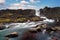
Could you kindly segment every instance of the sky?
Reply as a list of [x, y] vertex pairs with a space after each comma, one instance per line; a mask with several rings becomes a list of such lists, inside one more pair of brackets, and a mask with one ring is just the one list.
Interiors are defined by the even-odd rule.
[[44, 6], [53, 7], [60, 7], [60, 0], [0, 0], [0, 9], [38, 9], [46, 7]]

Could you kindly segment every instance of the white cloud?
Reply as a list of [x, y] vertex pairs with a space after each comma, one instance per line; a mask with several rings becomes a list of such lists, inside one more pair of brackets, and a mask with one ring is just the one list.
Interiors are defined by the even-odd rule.
[[23, 0], [19, 3], [24, 4], [28, 4], [30, 3], [24, 0]]
[[35, 2], [35, 0], [30, 0], [30, 2]]
[[9, 9], [35, 9], [36, 7], [31, 5], [27, 5], [18, 3], [13, 3], [15, 4], [11, 4], [8, 8]]
[[0, 4], [4, 4], [5, 2], [5, 0], [0, 0]]
[[[26, 9], [26, 5], [28, 5], [30, 3], [24, 0], [23, 0], [21, 1], [19, 2], [21, 3], [16, 3], [12, 4], [7, 8], [9, 9]], [[17, 1], [18, 0], [16, 0], [16, 1]]]
[[3, 9], [5, 9], [5, 3], [4, 5], [5, 1], [6, 0], [0, 0], [0, 10]]
[[36, 6], [30, 5], [28, 5], [28, 8], [31, 9], [36, 9]]
[[22, 6], [26, 6], [25, 5], [18, 3], [13, 3], [15, 4], [11, 4], [8, 8], [9, 9], [22, 9], [24, 7]]
[[40, 2], [40, 0], [30, 0], [31, 4], [32, 3]]
[[12, 4], [7, 8], [9, 9], [37, 9], [37, 7], [32, 5], [31, 4], [31, 3], [25, 0], [21, 0], [23, 1], [20, 1], [20, 3], [16, 3]]
[[[25, 0], [21, 0], [20, 3], [16, 3], [10, 4], [11, 5], [7, 7], [9, 9], [36, 9], [38, 8], [31, 3], [39, 2], [39, 0], [31, 0], [27, 1]], [[4, 4], [2, 5], [4, 6], [5, 1], [7, 0], [0, 0], [0, 5]], [[19, 0], [15, 0], [17, 1]], [[6, 8], [6, 7], [5, 7], [3, 8]]]

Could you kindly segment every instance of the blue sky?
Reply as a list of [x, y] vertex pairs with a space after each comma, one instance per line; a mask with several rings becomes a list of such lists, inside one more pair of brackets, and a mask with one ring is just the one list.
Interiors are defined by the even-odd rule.
[[6, 8], [13, 9], [28, 9], [26, 8], [30, 9], [29, 8], [35, 9], [39, 9], [42, 8], [46, 6], [51, 7], [60, 7], [60, 0], [0, 0], [0, 9], [8, 9]]

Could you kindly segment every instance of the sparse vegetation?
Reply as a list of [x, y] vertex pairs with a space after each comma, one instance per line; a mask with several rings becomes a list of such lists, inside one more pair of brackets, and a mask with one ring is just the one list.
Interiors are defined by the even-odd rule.
[[41, 20], [39, 16], [38, 18], [35, 14], [35, 10], [33, 9], [28, 9], [24, 10], [20, 9], [16, 10], [11, 10], [7, 9], [5, 10], [0, 10], [0, 23], [9, 22], [7, 23], [12, 22], [27, 22], [28, 20], [33, 21], [40, 21]]

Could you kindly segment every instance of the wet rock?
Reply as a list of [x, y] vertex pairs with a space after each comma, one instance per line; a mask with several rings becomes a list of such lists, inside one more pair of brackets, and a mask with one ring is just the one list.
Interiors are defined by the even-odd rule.
[[60, 27], [57, 26], [57, 27], [54, 28], [60, 31]]
[[56, 29], [48, 28], [46, 28], [46, 32], [51, 35], [52, 34], [57, 31]]
[[47, 30], [45, 31], [49, 34], [54, 34], [52, 33], [56, 32], [60, 30], [60, 27], [50, 27], [49, 25], [45, 24], [41, 24], [37, 25], [37, 26], [30, 29], [30, 32], [34, 33], [34, 32], [38, 33], [36, 32], [41, 32], [45, 29]]
[[58, 38], [56, 37], [52, 37], [52, 39], [50, 40], [58, 40]]
[[22, 37], [22, 40], [36, 40], [36, 34], [34, 33], [32, 33], [28, 31], [24, 33]]
[[10, 34], [5, 36], [7, 38], [13, 38], [18, 37], [18, 33], [16, 32], [14, 32]]
[[6, 29], [6, 27], [4, 26], [0, 26], [0, 30]]
[[30, 33], [37, 33], [37, 30], [29, 30]]
[[41, 25], [38, 25], [34, 27], [29, 29], [30, 32], [34, 33], [41, 32]]

